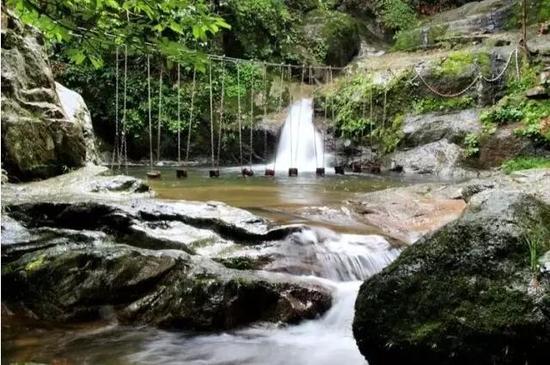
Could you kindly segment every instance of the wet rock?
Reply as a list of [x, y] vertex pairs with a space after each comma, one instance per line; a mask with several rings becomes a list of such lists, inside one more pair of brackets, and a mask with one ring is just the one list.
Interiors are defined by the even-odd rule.
[[65, 244], [27, 253], [2, 267], [2, 294], [4, 302], [13, 312], [24, 311], [42, 319], [58, 321], [76, 321], [100, 319], [107, 308], [123, 323], [145, 323], [167, 328], [206, 330], [228, 329], [258, 321], [295, 322], [307, 318], [312, 318], [328, 309], [331, 303], [330, 294], [325, 290], [314, 285], [296, 284], [257, 277], [253, 274], [236, 272], [228, 270], [209, 260], [190, 256], [180, 251], [151, 251], [114, 243], [74, 243], [69, 239]]
[[353, 329], [359, 349], [371, 364], [462, 364], [466, 363], [485, 364], [543, 364], [547, 362], [547, 350], [550, 345], [550, 277], [545, 273], [531, 272], [526, 238], [537, 232], [542, 232], [542, 243], [549, 239], [550, 206], [537, 198], [514, 189], [489, 189], [473, 196], [465, 213], [462, 217], [429, 235], [405, 250], [395, 262], [363, 284], [356, 302]]
[[377, 227], [387, 235], [410, 245], [424, 235], [435, 230], [456, 219], [462, 214], [465, 204], [458, 193], [450, 196], [442, 192], [447, 187], [442, 184], [423, 184], [410, 187], [395, 188], [364, 194], [359, 199], [349, 202], [349, 206], [358, 221]]
[[450, 142], [457, 144], [462, 144], [466, 135], [470, 133], [479, 133], [481, 130], [481, 124], [479, 120], [479, 112], [475, 109], [468, 109], [466, 110], [444, 114], [438, 113], [432, 113], [407, 117], [404, 122], [403, 130], [404, 136], [400, 143], [406, 147], [412, 147], [438, 141], [442, 139], [446, 139]]
[[438, 141], [419, 146], [408, 150], [399, 150], [385, 157], [384, 166], [386, 170], [394, 169], [399, 165], [404, 173], [417, 174], [426, 174], [438, 176], [444, 178], [460, 178], [477, 176], [477, 172], [461, 167], [461, 164], [464, 158], [463, 149], [454, 143], [450, 143], [446, 138]]
[[116, 176], [108, 180], [104, 180], [93, 183], [90, 189], [93, 192], [102, 192], [106, 191], [117, 192], [140, 193], [147, 192], [151, 189], [149, 187], [143, 180], [128, 176], [122, 175]]
[[71, 121], [60, 102], [41, 36], [34, 30], [21, 24], [16, 18], [8, 14], [7, 27], [2, 28], [2, 162], [11, 180], [29, 180], [62, 174], [71, 168], [82, 166], [86, 161], [88, 152], [83, 124]]

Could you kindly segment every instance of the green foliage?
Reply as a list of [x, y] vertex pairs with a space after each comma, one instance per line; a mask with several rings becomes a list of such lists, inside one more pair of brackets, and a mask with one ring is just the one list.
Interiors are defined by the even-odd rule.
[[[383, 152], [390, 152], [395, 149], [402, 137], [402, 132], [401, 128], [405, 112], [411, 109], [410, 92], [410, 85], [404, 81], [411, 77], [410, 73], [403, 73], [400, 77], [393, 79], [388, 85], [375, 84], [367, 74], [356, 74], [341, 78], [331, 90], [323, 90], [317, 99], [323, 103], [322, 107], [326, 107], [329, 116], [334, 115], [334, 121], [337, 133], [358, 143], [369, 143], [371, 138]], [[384, 103], [384, 92], [386, 88], [386, 103]]]
[[526, 222], [524, 225], [525, 234], [524, 235], [524, 240], [528, 248], [529, 256], [529, 267], [533, 274], [536, 274], [539, 270], [539, 258], [546, 250], [550, 249], [550, 232], [547, 226], [546, 228], [542, 222]]
[[400, 30], [412, 28], [417, 24], [416, 14], [414, 10], [408, 5], [407, 1], [399, 0], [376, 0], [376, 4], [375, 7], [381, 16], [382, 22], [386, 28], [393, 30]]
[[222, 14], [232, 26], [232, 33], [227, 33], [227, 37], [234, 38], [226, 48], [227, 54], [238, 55], [242, 58], [281, 59], [285, 56], [287, 51], [297, 39], [295, 24], [297, 20], [282, 0], [229, 0], [222, 8]]
[[438, 111], [445, 111], [462, 110], [475, 105], [475, 99], [470, 96], [465, 95], [460, 97], [452, 98], [429, 97], [413, 102], [413, 107], [416, 113], [420, 114], [429, 112]]
[[465, 136], [464, 140], [465, 152], [466, 157], [473, 157], [478, 155], [479, 151], [479, 136], [474, 133], [470, 133]]
[[52, 44], [62, 44], [66, 56], [73, 62], [77, 64], [88, 62], [97, 68], [103, 66], [103, 56], [112, 52], [116, 45], [126, 45], [132, 54], [137, 54], [159, 50], [164, 56], [184, 63], [205, 64], [201, 54], [189, 49], [188, 45], [194, 45], [198, 41], [204, 42], [222, 28], [229, 28], [228, 24], [221, 18], [211, 14], [209, 7], [205, 1], [177, 0], [150, 1], [144, 0], [52, 0], [48, 1], [32, 0], [7, 0], [7, 5], [26, 23], [37, 27]]
[[515, 171], [522, 170], [538, 168], [550, 168], [550, 158], [533, 156], [520, 156], [513, 159], [507, 161], [502, 164], [502, 168], [506, 173], [510, 173]]
[[[238, 105], [237, 96], [241, 97], [241, 115], [244, 126], [250, 124], [250, 94], [252, 87], [256, 96], [254, 110], [255, 117], [263, 112], [264, 74], [259, 64], [240, 64], [240, 81], [237, 80], [237, 70], [235, 64], [225, 64], [225, 72], [219, 63], [215, 63], [212, 69], [212, 81], [214, 116], [214, 122], [218, 123], [220, 118], [222, 79], [224, 83], [224, 129], [229, 131], [226, 135], [226, 139], [233, 138], [231, 131], [236, 129]], [[115, 104], [115, 79], [116, 69], [112, 59], [102, 69], [95, 69], [91, 66], [64, 64], [56, 76], [62, 83], [82, 94], [90, 110], [96, 132], [110, 144], [114, 139], [116, 111]], [[152, 119], [155, 140], [158, 120], [159, 82], [159, 74], [161, 67], [163, 76], [162, 91], [161, 142], [168, 142], [166, 148], [175, 148], [174, 140], [179, 126], [185, 136], [190, 120], [192, 86], [192, 70], [181, 67], [180, 98], [180, 121], [177, 117], [178, 94], [176, 66], [170, 69], [165, 65], [160, 66], [159, 59], [152, 59], [151, 93]], [[146, 61], [142, 58], [130, 58], [127, 83], [127, 96], [126, 125], [129, 137], [130, 156], [136, 158], [143, 157], [148, 151], [148, 106], [147, 93], [148, 95]], [[192, 122], [193, 144], [199, 145], [202, 150], [209, 148], [209, 73], [197, 72], [194, 105], [194, 114]], [[268, 74], [267, 87], [270, 94], [268, 98], [268, 112], [277, 106], [279, 90], [272, 90], [271, 84], [278, 81], [279, 75]], [[119, 124], [123, 118], [123, 87], [124, 77], [122, 67], [119, 71]]]

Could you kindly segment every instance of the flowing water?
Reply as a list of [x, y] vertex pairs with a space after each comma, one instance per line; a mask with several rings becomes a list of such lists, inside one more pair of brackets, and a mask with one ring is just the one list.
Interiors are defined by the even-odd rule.
[[[369, 234], [344, 226], [336, 231], [326, 224], [322, 227], [311, 225], [279, 242], [270, 243], [263, 249], [275, 251], [280, 258], [270, 264], [259, 275], [297, 275], [329, 288], [333, 294], [333, 305], [329, 311], [317, 319], [290, 326], [258, 323], [254, 326], [233, 331], [212, 334], [164, 331], [148, 327], [129, 327], [110, 322], [83, 325], [63, 326], [23, 321], [15, 323], [3, 324], [2, 343], [2, 362], [40, 362], [58, 364], [206, 364], [218, 365], [257, 364], [280, 365], [335, 364], [358, 365], [366, 363], [356, 346], [351, 329], [354, 302], [362, 281], [384, 268], [400, 253], [381, 236]], [[336, 205], [359, 194], [401, 184], [398, 180], [372, 176], [328, 176], [320, 179], [305, 171], [313, 171], [322, 164], [323, 142], [312, 122], [311, 99], [303, 99], [294, 104], [283, 128], [277, 154], [276, 170], [285, 172], [288, 167], [296, 167], [301, 171], [298, 178], [290, 178], [279, 172], [275, 178], [261, 177], [264, 166], [255, 166], [256, 176], [245, 179], [239, 176], [239, 168], [224, 168], [219, 179], [208, 179], [206, 169], [189, 169], [189, 179], [176, 180], [174, 168], [162, 167], [162, 179], [149, 182], [160, 199], [217, 200], [273, 218], [280, 223], [307, 223], [291, 213], [304, 207]], [[130, 168], [130, 174], [143, 178], [147, 168]], [[243, 253], [256, 248], [242, 247]], [[295, 136], [301, 137], [299, 145]]]
[[297, 168], [299, 172], [314, 172], [317, 167], [325, 167], [328, 160], [324, 150], [323, 135], [318, 131], [313, 122], [313, 99], [308, 98], [306, 99], [300, 99], [290, 106], [289, 113], [281, 131], [275, 160], [271, 165], [276, 170], [280, 172], [286, 172], [290, 168]]

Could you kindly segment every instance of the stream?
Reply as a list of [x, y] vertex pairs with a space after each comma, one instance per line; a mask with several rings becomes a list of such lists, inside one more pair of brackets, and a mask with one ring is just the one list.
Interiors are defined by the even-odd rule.
[[[286, 325], [258, 323], [251, 327], [214, 334], [166, 331], [148, 327], [132, 327], [119, 325], [107, 315], [100, 323], [61, 326], [24, 320], [3, 324], [2, 349], [2, 362], [27, 362], [59, 364], [205, 364], [218, 365], [257, 364], [281, 365], [286, 364], [338, 364], [354, 365], [367, 364], [356, 345], [351, 328], [355, 299], [362, 282], [388, 265], [400, 252], [368, 227], [358, 227], [348, 222], [317, 222], [298, 212], [301, 208], [340, 206], [344, 201], [366, 192], [384, 189], [409, 183], [393, 177], [356, 175], [336, 176], [327, 165], [327, 177], [317, 178], [314, 171], [319, 164], [323, 146], [312, 122], [311, 99], [303, 99], [293, 105], [282, 132], [277, 154], [276, 177], [263, 177], [264, 164], [253, 166], [256, 176], [244, 179], [240, 175], [240, 167], [221, 168], [221, 178], [208, 179], [208, 168], [191, 168], [187, 179], [176, 179], [174, 167], [160, 167], [162, 179], [148, 181], [157, 198], [171, 200], [221, 201], [268, 218], [278, 224], [302, 224], [306, 227], [277, 242], [257, 244], [260, 248], [240, 247], [240, 254], [253, 255], [262, 252], [276, 253], [278, 258], [273, 266], [267, 268], [259, 274], [268, 276], [285, 275], [298, 275], [330, 289], [333, 297], [332, 307], [323, 316], [294, 325]], [[127, 174], [143, 178], [148, 167], [130, 167]], [[298, 177], [288, 177], [285, 170], [291, 165], [301, 170]], [[299, 134], [309, 136], [301, 148], [293, 138]], [[208, 255], [209, 248], [196, 251]]]

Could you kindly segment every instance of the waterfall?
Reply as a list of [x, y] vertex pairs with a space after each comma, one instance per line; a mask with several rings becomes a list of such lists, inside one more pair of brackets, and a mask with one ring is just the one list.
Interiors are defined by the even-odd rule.
[[305, 98], [297, 101], [289, 107], [289, 112], [281, 132], [276, 154], [275, 169], [281, 171], [285, 171], [292, 167], [298, 168], [299, 171], [314, 171], [318, 167], [323, 167], [323, 143], [321, 133], [318, 131], [313, 123], [313, 99], [309, 98]]

